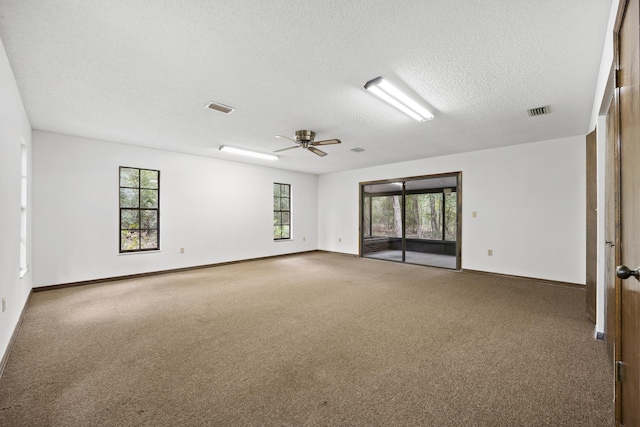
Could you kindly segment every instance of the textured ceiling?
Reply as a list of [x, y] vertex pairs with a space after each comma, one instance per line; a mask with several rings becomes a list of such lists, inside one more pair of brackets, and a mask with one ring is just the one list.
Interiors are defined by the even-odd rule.
[[[295, 129], [315, 130], [317, 139], [340, 138], [343, 144], [322, 147], [330, 155], [321, 158], [301, 148], [282, 152], [278, 161], [250, 160], [246, 162], [318, 174], [587, 133], [611, 0], [541, 0], [537, 2], [514, 0], [429, 0], [368, 1], [358, 0], [184, 0], [173, 2], [134, 0], [0, 0], [0, 31], [32, 128], [244, 162], [244, 158], [217, 151], [223, 144], [267, 153], [290, 145], [274, 135], [293, 136]], [[364, 83], [380, 75], [422, 97], [435, 115], [434, 121], [416, 122], [363, 90]], [[228, 116], [203, 108], [210, 100], [232, 106], [238, 110]], [[529, 118], [526, 109], [550, 105], [550, 115]], [[357, 146], [366, 150], [360, 154], [349, 150]]]

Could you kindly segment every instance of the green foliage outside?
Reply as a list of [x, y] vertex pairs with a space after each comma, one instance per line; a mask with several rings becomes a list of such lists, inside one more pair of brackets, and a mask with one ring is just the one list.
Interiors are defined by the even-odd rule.
[[159, 171], [133, 168], [124, 168], [120, 169], [120, 197], [121, 251], [128, 251], [146, 249], [155, 249], [159, 248], [158, 239], [159, 183]]
[[[407, 238], [434, 240], [443, 240], [443, 232], [445, 241], [455, 241], [457, 232], [456, 225], [457, 197], [455, 192], [449, 193], [434, 193], [412, 194], [406, 196], [406, 202], [405, 206], [406, 214], [405, 234]], [[366, 197], [364, 205], [364, 222], [365, 236], [392, 237], [402, 237], [402, 195], [388, 196], [380, 196]], [[368, 216], [371, 208], [371, 217]]]
[[273, 188], [274, 195], [273, 200], [273, 208], [274, 214], [273, 227], [273, 236], [275, 240], [288, 239], [291, 237], [291, 216], [290, 212], [291, 208], [290, 185], [286, 184], [274, 183]]

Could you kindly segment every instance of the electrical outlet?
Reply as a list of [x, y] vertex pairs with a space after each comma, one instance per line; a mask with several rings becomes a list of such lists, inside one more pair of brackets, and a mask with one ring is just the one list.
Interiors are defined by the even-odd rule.
[[180, 250], [180, 254], [184, 254], [185, 250], [185, 248], [181, 247]]
[[2, 312], [5, 312], [6, 310], [6, 299], [4, 296], [2, 299]]
[[303, 242], [306, 241], [306, 237], [304, 237], [302, 238]]
[[339, 237], [338, 242], [341, 243], [342, 239], [340, 238]]
[[472, 213], [472, 218], [476, 218], [477, 217], [477, 213], [478, 212], [474, 211]]
[[488, 256], [493, 256], [493, 252], [492, 249], [489, 249], [488, 252]]

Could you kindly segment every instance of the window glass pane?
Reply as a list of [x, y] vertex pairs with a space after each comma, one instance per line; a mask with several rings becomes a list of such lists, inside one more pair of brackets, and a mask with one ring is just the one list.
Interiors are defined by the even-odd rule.
[[140, 190], [140, 208], [158, 208], [158, 190], [146, 190], [142, 189], [144, 190]]
[[140, 236], [139, 231], [135, 231], [121, 230], [121, 251], [139, 250], [139, 238]]
[[27, 147], [24, 142], [24, 140], [23, 139], [21, 146], [21, 175], [24, 177], [28, 176], [27, 175], [28, 161], [28, 156]]
[[122, 167], [120, 170], [120, 187], [133, 187], [135, 188], [139, 187], [139, 169], [135, 168], [126, 168]]
[[121, 230], [136, 229], [140, 228], [139, 223], [140, 225], [139, 214], [140, 210], [126, 209], [121, 209]]
[[28, 187], [28, 157], [27, 146], [22, 139], [21, 150], [21, 196], [20, 233], [20, 250], [19, 254], [20, 266], [20, 277], [22, 277], [26, 274], [28, 262], [27, 261], [27, 215], [28, 193], [27, 195]]
[[363, 226], [364, 230], [364, 237], [370, 237], [371, 235], [370, 229], [371, 221], [370, 209], [371, 203], [371, 197], [364, 197], [364, 201], [363, 212], [364, 222]]
[[290, 210], [290, 199], [288, 198], [283, 198], [282, 197], [280, 206], [281, 210], [286, 211]]
[[422, 238], [430, 240], [442, 240], [442, 193], [433, 193], [429, 194], [423, 194], [419, 195], [420, 211], [420, 225], [423, 236]]
[[445, 195], [445, 240], [450, 241], [457, 241], [457, 223], [456, 219], [457, 205], [457, 192], [452, 192]]
[[141, 230], [141, 249], [154, 249], [158, 248], [158, 239], [156, 230]]
[[140, 172], [140, 176], [141, 182], [140, 187], [145, 188], [158, 189], [158, 178], [159, 172], [154, 170], [148, 170], [142, 169]]
[[120, 207], [127, 208], [135, 208], [139, 207], [139, 190], [126, 188], [120, 188]]
[[22, 175], [21, 180], [21, 206], [22, 208], [26, 208], [27, 204], [27, 177]]
[[157, 210], [140, 210], [140, 229], [156, 229], [158, 221]]
[[419, 195], [409, 194], [411, 195], [406, 195], [406, 201], [405, 205], [406, 215], [405, 227], [406, 227], [405, 233], [407, 238], [416, 238], [421, 239], [423, 238], [420, 220], [421, 220], [420, 209], [420, 202]]
[[380, 237], [402, 237], [402, 196], [382, 196], [372, 197], [372, 235]]
[[409, 238], [431, 240], [442, 240], [442, 193], [427, 193], [423, 194], [412, 194], [406, 196], [406, 237]]
[[289, 198], [290, 190], [290, 185], [284, 184], [274, 183], [274, 239], [290, 239], [290, 196]]
[[120, 187], [119, 191], [120, 215], [120, 243], [120, 252], [159, 249], [159, 181], [160, 171], [125, 167], [120, 167], [119, 172]]

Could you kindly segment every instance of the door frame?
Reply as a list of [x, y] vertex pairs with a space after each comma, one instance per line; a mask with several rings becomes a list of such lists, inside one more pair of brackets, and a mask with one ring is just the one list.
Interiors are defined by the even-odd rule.
[[[616, 182], [612, 188], [607, 187], [607, 191], [614, 191], [616, 208], [615, 217], [615, 239], [614, 244], [616, 264], [621, 264], [626, 261], [623, 255], [623, 238], [622, 234], [623, 208], [628, 201], [623, 200], [622, 187], [623, 172], [622, 167], [622, 135], [623, 131], [622, 124], [623, 113], [621, 109], [621, 88], [624, 83], [620, 81], [621, 75], [621, 52], [620, 39], [630, 3], [638, 0], [620, 0], [613, 36], [614, 50], [614, 70], [615, 75], [614, 106], [615, 121], [614, 144], [615, 153], [614, 170]], [[613, 344], [614, 361], [614, 388], [615, 422], [617, 426], [622, 425], [624, 413], [626, 409], [637, 411], [634, 416], [638, 417], [638, 406], [636, 401], [628, 402], [631, 397], [623, 395], [623, 383], [616, 374], [618, 362], [627, 362], [623, 360], [624, 332], [623, 311], [625, 304], [622, 279], [615, 277], [615, 313], [609, 313], [610, 305], [605, 306], [605, 318], [615, 317], [615, 340]], [[623, 381], [637, 381], [637, 378], [625, 378], [624, 369], [621, 377]], [[637, 16], [628, 19], [640, 20], [640, 10]], [[633, 336], [634, 345], [638, 345], [637, 341], [639, 337]], [[628, 25], [638, 25], [638, 22], [630, 21]], [[635, 81], [635, 85], [640, 85], [639, 81]], [[633, 53], [640, 56], [640, 52]], [[633, 315], [634, 319], [638, 312]], [[640, 46], [635, 48], [640, 50]]]
[[598, 247], [597, 234], [597, 224], [598, 222], [597, 211], [597, 127], [586, 136], [585, 147], [586, 145], [586, 263], [586, 288], [586, 315], [595, 325], [596, 321], [597, 279], [597, 251]]
[[[462, 171], [451, 172], [435, 174], [415, 176], [359, 182], [359, 219], [358, 223], [359, 239], [359, 246], [358, 251], [359, 257], [363, 257], [364, 243], [364, 232], [363, 228], [364, 220], [364, 190], [366, 185], [387, 184], [401, 182], [429, 179], [434, 179], [454, 176], [457, 178], [456, 189], [456, 250], [456, 266], [455, 270], [460, 271], [462, 267], [462, 176]], [[405, 231], [404, 222], [405, 218], [404, 184], [403, 186], [403, 201], [402, 205], [403, 227], [403, 261], [404, 263]]]

